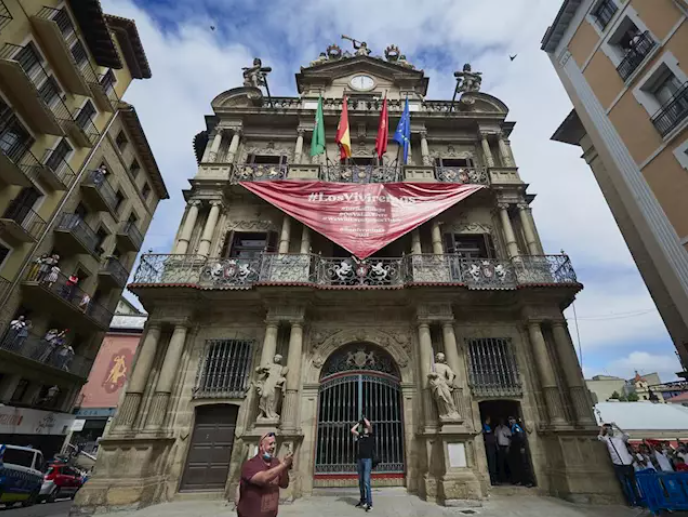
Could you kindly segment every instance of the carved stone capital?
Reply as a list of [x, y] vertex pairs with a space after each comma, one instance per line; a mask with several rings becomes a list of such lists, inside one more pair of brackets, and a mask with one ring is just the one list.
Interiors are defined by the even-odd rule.
[[222, 207], [223, 203], [223, 201], [221, 200], [211, 200], [210, 199], [209, 204], [211, 207], [216, 206]]
[[419, 132], [420, 137], [424, 140], [427, 139], [427, 134], [428, 134], [426, 129], [421, 129]]
[[302, 323], [305, 317], [305, 307], [296, 305], [292, 306], [281, 305], [268, 308], [268, 312], [267, 321], [285, 321], [293, 323], [297, 322]]
[[195, 199], [194, 199], [187, 202], [187, 206], [190, 207], [194, 206], [199, 207], [201, 203], [201, 200]]
[[517, 206], [519, 210], [530, 210], [530, 206], [527, 202], [523, 201], [517, 203]]
[[497, 208], [500, 210], [508, 210], [511, 205], [511, 203], [503, 201], [499, 201], [498, 203], [497, 201]]
[[298, 127], [300, 128], [297, 128], [297, 136], [303, 138], [305, 134], [306, 130], [306, 129], [302, 127]]

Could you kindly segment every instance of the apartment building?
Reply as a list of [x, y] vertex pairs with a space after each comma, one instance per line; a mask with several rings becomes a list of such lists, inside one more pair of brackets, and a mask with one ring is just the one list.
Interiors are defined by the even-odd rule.
[[[86, 380], [159, 200], [169, 197], [134, 107], [120, 100], [133, 80], [152, 76], [134, 21], [104, 14], [98, 0], [65, 1], [1, 0], [0, 5], [0, 220], [0, 399], [12, 422], [49, 421], [68, 413]], [[34, 426], [2, 427], [0, 442], [30, 443], [49, 455], [63, 442], [64, 425], [54, 425], [38, 439]]]
[[688, 44], [688, 2], [684, 0], [566, 0], [543, 39], [541, 48], [548, 54], [573, 104], [574, 108], [554, 134], [554, 140], [581, 147], [584, 158], [591, 168], [680, 356], [685, 376], [688, 365]]

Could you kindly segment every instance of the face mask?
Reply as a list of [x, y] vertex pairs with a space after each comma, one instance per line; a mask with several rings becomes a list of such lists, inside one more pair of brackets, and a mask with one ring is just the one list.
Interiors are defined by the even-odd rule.
[[264, 452], [262, 456], [262, 458], [266, 461], [270, 461], [272, 459], [272, 455], [270, 453], [266, 452]]

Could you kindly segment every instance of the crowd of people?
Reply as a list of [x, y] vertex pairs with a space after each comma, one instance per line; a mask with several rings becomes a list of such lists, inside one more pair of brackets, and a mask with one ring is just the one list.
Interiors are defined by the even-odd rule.
[[483, 420], [483, 436], [485, 445], [491, 484], [495, 486], [507, 483], [531, 487], [534, 483], [528, 451], [528, 447], [526, 434], [513, 416], [509, 416], [507, 421], [500, 419], [499, 424], [494, 426], [489, 415]]
[[[46, 253], [36, 258], [28, 277], [29, 280], [36, 281], [50, 289], [57, 283], [60, 284], [62, 275], [60, 264], [60, 256], [57, 254], [48, 254]], [[77, 300], [79, 308], [85, 311], [88, 309], [91, 299], [87, 293], [81, 293], [77, 286], [80, 280], [78, 276], [74, 273], [65, 279], [63, 284], [59, 288], [58, 294], [65, 299], [73, 303], [76, 296], [80, 294], [81, 298]]]
[[[27, 319], [24, 315], [20, 315], [10, 322], [9, 328], [2, 341], [2, 348], [18, 352], [22, 352], [32, 359], [44, 363], [49, 363], [68, 372], [75, 353], [72, 347], [67, 341], [69, 329], [59, 330], [55, 328], [49, 329], [39, 341], [38, 337], [28, 345], [27, 342], [32, 326], [31, 320]], [[23, 350], [30, 346], [34, 349]]]
[[632, 506], [638, 505], [641, 499], [635, 473], [650, 470], [660, 472], [688, 472], [688, 444], [677, 441], [677, 446], [673, 447], [670, 442], [664, 441], [647, 439], [637, 444], [631, 444], [629, 435], [614, 423], [601, 425], [598, 439], [606, 444], [616, 474], [628, 502]]

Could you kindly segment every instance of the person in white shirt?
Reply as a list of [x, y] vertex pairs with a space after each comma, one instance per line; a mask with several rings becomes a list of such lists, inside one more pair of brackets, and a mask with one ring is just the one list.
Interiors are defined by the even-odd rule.
[[503, 483], [508, 481], [507, 468], [507, 462], [509, 455], [509, 450], [511, 443], [512, 434], [510, 428], [505, 425], [504, 419], [500, 419], [500, 423], [496, 428], [494, 432], [496, 438], [497, 444], [498, 482]]
[[645, 444], [641, 444], [639, 447], [639, 451], [635, 455], [634, 467], [636, 472], [649, 469], [656, 470], [651, 458], [650, 453], [649, 447]]
[[628, 502], [632, 506], [636, 506], [640, 498], [638, 491], [633, 464], [634, 460], [633, 456], [629, 453], [627, 446], [629, 436], [620, 429], [615, 423], [601, 425], [598, 440], [605, 443], [608, 449], [613, 466], [615, 472]]
[[664, 472], [673, 472], [674, 469], [669, 458], [668, 454], [664, 451], [661, 443], [657, 443], [655, 446], [654, 455], [660, 470]]

